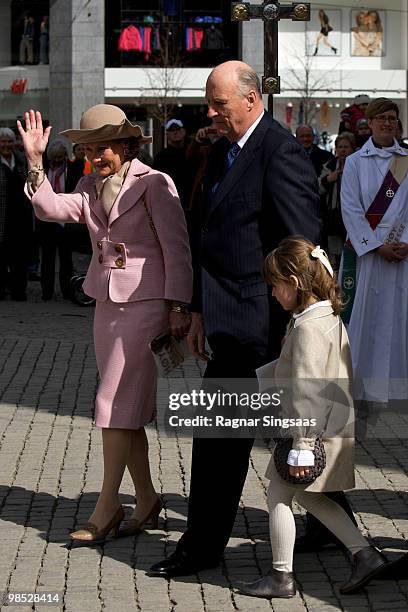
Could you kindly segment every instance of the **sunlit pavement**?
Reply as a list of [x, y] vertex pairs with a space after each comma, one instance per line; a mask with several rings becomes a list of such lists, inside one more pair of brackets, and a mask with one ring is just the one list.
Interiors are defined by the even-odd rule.
[[[169, 581], [147, 577], [145, 572], [151, 564], [172, 552], [186, 522], [191, 446], [191, 438], [165, 436], [154, 425], [148, 429], [153, 476], [158, 490], [164, 494], [165, 506], [158, 530], [145, 530], [138, 538], [110, 539], [103, 546], [83, 547], [71, 544], [67, 536], [69, 532], [86, 521], [95, 503], [102, 476], [101, 437], [92, 420], [97, 377], [92, 341], [92, 309], [82, 308], [60, 299], [41, 302], [38, 283], [30, 283], [29, 302], [0, 301], [0, 592], [58, 594], [59, 602], [50, 607], [40, 603], [15, 606], [12, 610], [57, 609], [79, 612], [140, 610], [144, 612], [219, 612], [275, 610], [281, 612], [344, 610], [354, 612], [408, 609], [408, 581], [376, 581], [358, 595], [340, 596], [339, 586], [349, 573], [349, 562], [341, 552], [331, 547], [318, 554], [297, 554], [295, 567], [299, 590], [295, 599], [266, 601], [233, 594], [231, 587], [239, 580], [252, 580], [269, 569], [271, 556], [268, 535], [265, 469], [269, 459], [268, 447], [261, 441], [256, 445], [235, 526], [222, 567], [193, 576]], [[379, 547], [408, 551], [408, 419], [401, 416], [390, 425], [384, 426], [383, 439], [369, 439], [357, 448], [357, 488], [348, 494], [361, 528]], [[122, 502], [129, 513], [134, 500], [130, 479], [126, 476], [122, 489]], [[197, 375], [197, 364], [190, 360], [183, 371], [186, 376]], [[299, 534], [303, 527], [303, 516], [296, 507]]]

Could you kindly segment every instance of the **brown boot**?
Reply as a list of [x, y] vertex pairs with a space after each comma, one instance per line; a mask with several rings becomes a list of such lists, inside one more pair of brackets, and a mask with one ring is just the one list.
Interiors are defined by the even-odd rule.
[[352, 560], [353, 567], [351, 576], [348, 581], [340, 587], [340, 592], [343, 594], [350, 594], [357, 591], [366, 585], [381, 572], [388, 563], [387, 558], [376, 548], [372, 546], [367, 546], [357, 553], [353, 555]]
[[284, 572], [273, 569], [266, 575], [262, 578], [250, 583], [241, 582], [237, 584], [235, 591], [239, 593], [256, 597], [269, 599], [276, 598], [292, 598], [296, 593], [296, 587], [293, 573], [289, 572]]

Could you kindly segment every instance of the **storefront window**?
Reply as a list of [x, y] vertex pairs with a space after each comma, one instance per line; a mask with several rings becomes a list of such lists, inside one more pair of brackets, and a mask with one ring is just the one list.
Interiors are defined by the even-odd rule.
[[230, 59], [236, 59], [238, 52], [238, 26], [230, 20], [231, 2], [224, 0], [209, 0], [205, 2], [205, 8], [197, 8], [198, 0], [121, 0], [117, 2], [105, 2], [106, 26], [105, 30], [106, 42], [106, 67], [137, 66], [157, 66], [170, 65], [195, 67], [200, 66], [211, 66]]
[[11, 41], [11, 50], [12, 64], [16, 65], [49, 64], [49, 0], [13, 0], [11, 4], [12, 14]]

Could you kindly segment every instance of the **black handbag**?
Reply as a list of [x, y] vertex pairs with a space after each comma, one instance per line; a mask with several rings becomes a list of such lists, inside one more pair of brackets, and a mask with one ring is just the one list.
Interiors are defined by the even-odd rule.
[[317, 437], [315, 440], [315, 445], [313, 451], [315, 461], [313, 466], [308, 466], [309, 474], [302, 477], [297, 477], [290, 475], [289, 470], [290, 466], [287, 464], [288, 454], [292, 448], [293, 438], [280, 438], [276, 440], [276, 445], [274, 451], [274, 463], [279, 476], [284, 480], [292, 484], [310, 484], [316, 480], [322, 473], [326, 465], [326, 456], [324, 444], [321, 438]]

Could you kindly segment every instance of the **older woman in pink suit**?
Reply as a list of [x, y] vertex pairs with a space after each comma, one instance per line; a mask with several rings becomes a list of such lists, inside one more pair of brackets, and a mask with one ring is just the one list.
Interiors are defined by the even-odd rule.
[[104, 540], [110, 531], [117, 532], [124, 515], [119, 499], [119, 488], [127, 465], [135, 487], [137, 503], [130, 522], [122, 531], [123, 536], [138, 533], [150, 518], [155, 525], [163, 505], [152, 484], [148, 454], [148, 443], [144, 426], [154, 418], [156, 397], [156, 370], [148, 344], [158, 334], [169, 328], [174, 336], [187, 334], [190, 321], [187, 308], [192, 292], [192, 272], [188, 238], [184, 216], [174, 184], [169, 177], [129, 157], [137, 152], [137, 145], [152, 140], [144, 137], [139, 126], [130, 123], [121, 109], [111, 105], [100, 104], [83, 113], [79, 130], [66, 130], [63, 134], [74, 142], [85, 144], [87, 156], [96, 169], [95, 173], [81, 178], [73, 194], [55, 194], [42, 169], [42, 157], [48, 142], [50, 128], [43, 130], [41, 113], [32, 111], [25, 113], [25, 129], [18, 123], [29, 167], [27, 187], [37, 217], [44, 221], [86, 223], [91, 237], [93, 256], [84, 285], [86, 293], [95, 298], [94, 339], [100, 382], [96, 399], [95, 422], [102, 430], [104, 469], [103, 485], [95, 509], [85, 527], [71, 534], [71, 539], [92, 542]]

